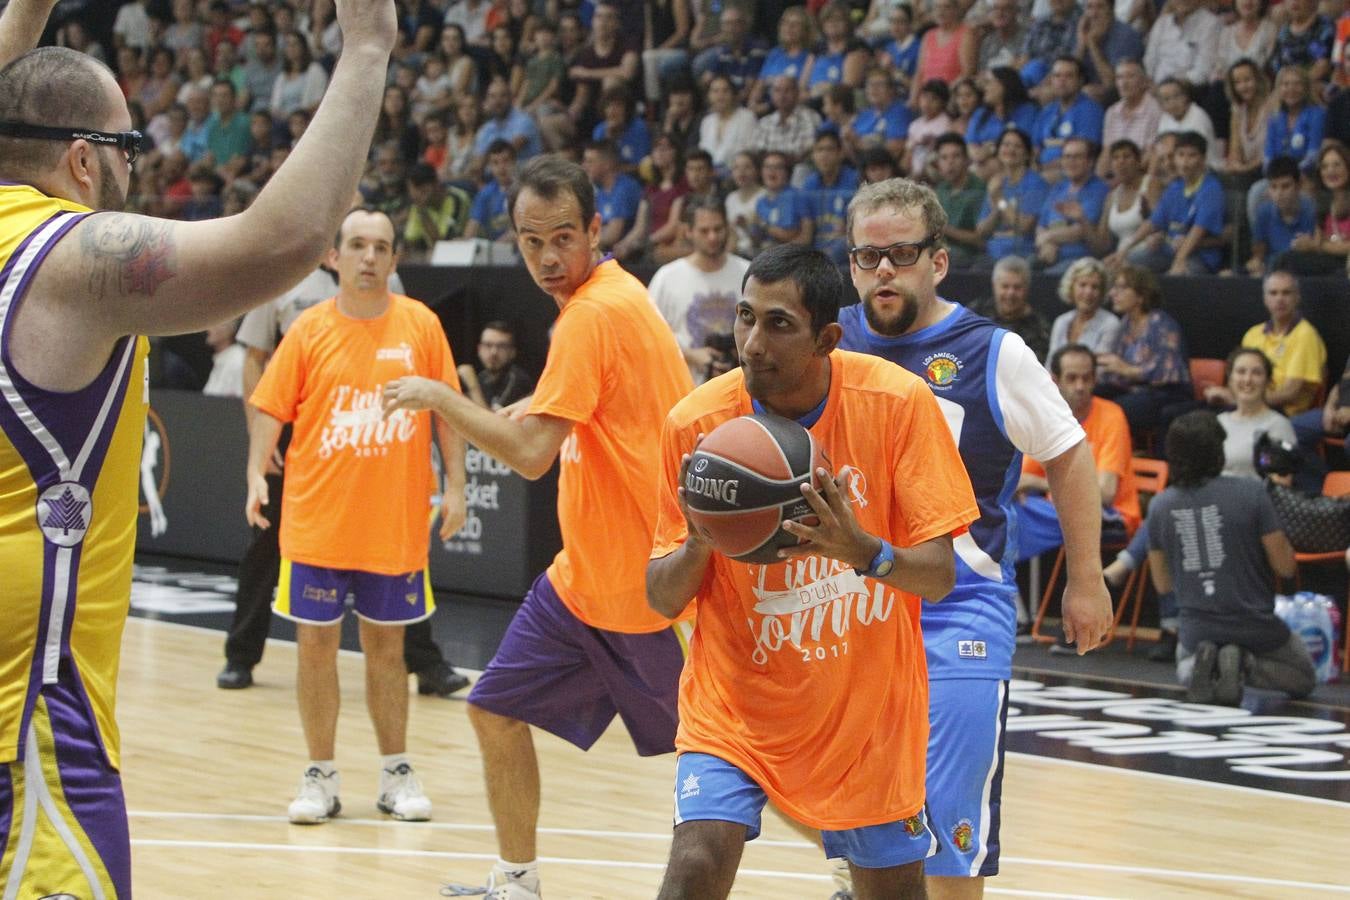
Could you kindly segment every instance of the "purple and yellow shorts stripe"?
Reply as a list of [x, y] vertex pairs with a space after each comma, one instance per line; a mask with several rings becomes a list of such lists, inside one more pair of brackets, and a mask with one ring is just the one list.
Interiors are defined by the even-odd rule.
[[85, 900], [106, 900], [131, 898], [129, 831], [120, 775], [108, 762], [91, 715], [80, 696], [62, 681], [44, 686], [38, 696], [24, 738], [22, 760], [0, 765], [0, 842], [4, 842], [0, 863], [0, 896], [7, 898], [36, 898], [65, 894]]
[[397, 575], [390, 575], [309, 565], [282, 558], [273, 612], [283, 617], [303, 624], [326, 625], [339, 623], [345, 613], [347, 597], [352, 597], [354, 610], [359, 617], [378, 624], [407, 625], [426, 619], [434, 613], [435, 605], [428, 569]]

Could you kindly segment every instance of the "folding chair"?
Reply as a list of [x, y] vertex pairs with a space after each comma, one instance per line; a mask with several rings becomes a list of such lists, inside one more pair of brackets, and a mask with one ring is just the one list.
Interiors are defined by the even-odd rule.
[[1224, 360], [1211, 358], [1191, 358], [1189, 362], [1189, 370], [1193, 388], [1194, 399], [1199, 402], [1204, 403], [1205, 399], [1204, 395], [1206, 388], [1224, 385], [1226, 364]]
[[[1156, 494], [1165, 488], [1167, 480], [1167, 465], [1164, 461], [1136, 456], [1132, 461], [1132, 469], [1137, 487], [1140, 493]], [[1041, 627], [1051, 601], [1055, 594], [1061, 572], [1064, 571], [1066, 560], [1064, 548], [1060, 547], [1043, 593], [1031, 633], [1036, 642], [1051, 643], [1057, 639], [1053, 636], [1041, 633]], [[1135, 622], [1138, 618], [1138, 605], [1142, 600], [1142, 586], [1146, 581], [1147, 559], [1130, 575], [1122, 592], [1122, 601], [1114, 617], [1112, 626], [1105, 643], [1110, 643], [1123, 616], [1126, 600], [1134, 592], [1136, 600]], [[1111, 542], [1102, 545], [1103, 552], [1118, 551], [1124, 548], [1128, 543]], [[1131, 647], [1135, 630], [1131, 629]]]

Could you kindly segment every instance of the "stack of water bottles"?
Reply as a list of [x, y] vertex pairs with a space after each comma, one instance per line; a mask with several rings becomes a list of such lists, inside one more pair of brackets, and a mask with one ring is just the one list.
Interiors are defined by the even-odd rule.
[[1292, 595], [1277, 595], [1275, 599], [1275, 612], [1291, 630], [1303, 640], [1313, 661], [1319, 684], [1337, 680], [1341, 669], [1340, 650], [1338, 640], [1341, 627], [1341, 616], [1336, 604], [1329, 596], [1302, 591]]

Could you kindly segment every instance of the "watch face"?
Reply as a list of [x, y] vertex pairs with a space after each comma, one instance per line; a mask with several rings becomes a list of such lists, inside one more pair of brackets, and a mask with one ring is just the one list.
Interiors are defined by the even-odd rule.
[[894, 567], [894, 560], [888, 559], [881, 562], [876, 568], [876, 573], [875, 577], [880, 578], [886, 577], [890, 574]]

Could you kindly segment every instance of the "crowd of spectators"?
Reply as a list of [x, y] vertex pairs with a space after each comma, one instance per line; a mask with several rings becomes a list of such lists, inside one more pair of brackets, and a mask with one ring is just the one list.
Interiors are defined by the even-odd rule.
[[[804, 4], [721, 0], [398, 0], [401, 28], [362, 194], [394, 217], [414, 255], [442, 239], [468, 236], [511, 242], [504, 200], [518, 164], [541, 152], [563, 152], [584, 163], [598, 187], [605, 249], [625, 260], [658, 265], [690, 252], [679, 209], [685, 194], [732, 196], [735, 249], [746, 256], [775, 241], [813, 244], [844, 264], [843, 207], [860, 182], [899, 173], [934, 184], [948, 209], [953, 265], [987, 267], [1006, 255], [1022, 255], [1036, 268], [1059, 273], [1086, 256], [1138, 264], [1159, 273], [1344, 274], [1350, 257], [1350, 16], [1343, 0], [1114, 0], [809, 0]], [[118, 9], [106, 48], [79, 14], [61, 24], [58, 40], [111, 64], [150, 147], [136, 167], [131, 207], [186, 220], [217, 216], [248, 203], [306, 128], [342, 46], [331, 0], [129, 0]]]

